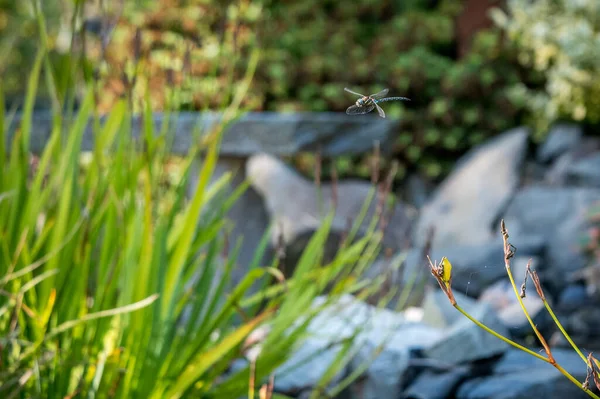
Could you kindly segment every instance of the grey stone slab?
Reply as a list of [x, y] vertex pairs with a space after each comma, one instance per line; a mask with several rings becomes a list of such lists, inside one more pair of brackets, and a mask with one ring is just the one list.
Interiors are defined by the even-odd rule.
[[542, 145], [537, 149], [537, 158], [539, 162], [547, 162], [561, 155], [574, 148], [580, 141], [583, 135], [583, 130], [581, 126], [573, 124], [558, 123], [551, 127], [546, 139]]
[[521, 166], [525, 158], [529, 131], [525, 128], [515, 128], [473, 149], [458, 162], [454, 170], [436, 190], [432, 198], [423, 207], [416, 227], [415, 238], [416, 246], [421, 246], [426, 240], [428, 228], [435, 226], [435, 234], [433, 240], [433, 249], [458, 245], [474, 245], [487, 242], [493, 237], [494, 223], [511, 198], [519, 183]]
[[[481, 377], [470, 380], [461, 385], [457, 392], [455, 397], [461, 399], [517, 399], [540, 398], [588, 398], [587, 394], [569, 380], [551, 365], [519, 350], [511, 348], [496, 365], [491, 376]], [[586, 366], [575, 352], [567, 350], [554, 349], [553, 354], [558, 363], [581, 382], [585, 379], [586, 371]]]
[[[344, 154], [358, 154], [372, 151], [375, 142], [379, 141], [383, 149], [390, 136], [398, 127], [398, 123], [388, 119], [354, 116], [338, 113], [295, 113], [291, 114], [270, 112], [246, 113], [225, 127], [225, 132], [220, 150], [221, 155], [245, 157], [258, 152], [265, 152], [277, 155], [291, 155], [304, 151], [313, 151], [320, 149], [323, 156], [332, 156]], [[179, 112], [169, 115], [161, 113], [153, 113], [152, 120], [155, 133], [160, 132], [164, 123], [168, 123], [168, 130], [174, 134], [172, 152], [176, 154], [187, 154], [189, 149], [202, 135], [207, 133], [222, 120], [222, 115], [218, 113]], [[40, 154], [49, 139], [52, 125], [52, 114], [48, 111], [36, 111], [32, 116], [31, 151], [36, 154]], [[94, 137], [91, 118], [87, 125], [82, 143], [82, 151], [88, 151], [93, 148]], [[135, 138], [140, 138], [143, 134], [142, 118], [138, 116], [133, 119], [131, 135]], [[15, 129], [19, 127], [22, 115], [17, 113], [9, 130], [8, 141], [13, 137]], [[102, 116], [101, 123], [107, 118]]]
[[589, 188], [554, 188], [538, 186], [532, 186], [522, 190], [516, 194], [505, 213], [504, 217], [511, 241], [519, 250], [518, 255], [524, 255], [520, 252], [518, 236], [542, 236], [547, 244], [544, 256], [543, 272], [551, 274], [553, 282], [557, 284], [559, 289], [566, 285], [571, 274], [581, 269], [585, 264], [585, 259], [581, 251], [580, 238], [585, 231], [587, 211], [593, 203], [600, 200], [600, 190]]

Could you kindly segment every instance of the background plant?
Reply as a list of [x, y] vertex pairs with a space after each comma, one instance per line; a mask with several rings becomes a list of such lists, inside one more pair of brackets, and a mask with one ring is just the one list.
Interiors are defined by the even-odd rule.
[[[273, 23], [266, 23], [264, 38], [267, 64], [260, 72], [256, 84], [268, 93], [265, 108], [276, 110], [344, 111], [353, 99], [344, 94], [343, 87], [350, 86], [362, 93], [372, 93], [386, 86], [393, 93], [411, 98], [411, 103], [387, 103], [386, 111], [391, 118], [400, 118], [400, 127], [389, 150], [392, 157], [400, 161], [397, 179], [405, 177], [406, 171], [416, 169], [436, 178], [447, 171], [452, 159], [474, 145], [513, 125], [523, 109], [522, 99], [510, 97], [505, 89], [527, 78], [503, 43], [498, 31], [487, 31], [478, 36], [469, 53], [459, 60], [454, 20], [462, 9], [462, 1], [419, 2], [358, 2], [356, 7], [348, 7], [342, 3], [307, 1], [292, 7], [274, 1], [269, 9]], [[359, 157], [352, 159], [339, 159], [338, 169], [342, 175], [368, 176], [368, 158]], [[311, 24], [301, 23], [309, 19]]]
[[[392, 160], [399, 161], [397, 180], [416, 170], [434, 179], [442, 178], [456, 158], [475, 145], [515, 125], [526, 124], [535, 127], [537, 140], [541, 140], [551, 123], [559, 118], [597, 124], [600, 113], [597, 77], [599, 31], [597, 2], [539, 1], [532, 6], [526, 0], [510, 0], [506, 12], [497, 9], [491, 13], [498, 26], [479, 31], [466, 54], [459, 56], [455, 22], [464, 4], [459, 0], [392, 2], [358, 0], [353, 8], [339, 2], [308, 0], [292, 3], [273, 0], [228, 2], [167, 0], [134, 2], [107, 0], [99, 3], [64, 1], [40, 2], [47, 19], [49, 53], [56, 77], [63, 74], [57, 93], [65, 92], [72, 75], [64, 66], [71, 62], [80, 62], [86, 81], [98, 79], [98, 109], [104, 111], [127, 92], [134, 69], [146, 72], [133, 86], [134, 107], [139, 108], [140, 100], [148, 91], [151, 109], [216, 109], [226, 98], [229, 86], [245, 72], [253, 48], [260, 46], [264, 51], [251, 89], [241, 104], [249, 110], [342, 112], [352, 100], [342, 90], [347, 85], [364, 92], [374, 92], [386, 86], [394, 93], [412, 98], [410, 103], [386, 103], [388, 116], [400, 119], [400, 126], [382, 164], [387, 168]], [[0, 46], [14, 50], [0, 61], [10, 102], [23, 87], [24, 73], [33, 60], [38, 23], [32, 18], [28, 2], [0, 3]], [[341, 177], [369, 177], [369, 156], [337, 157], [335, 166]], [[314, 170], [314, 159], [301, 155], [290, 160], [307, 175]], [[177, 97], [168, 89], [179, 86]], [[75, 33], [71, 47], [69, 34]]]
[[534, 94], [525, 84], [517, 84], [512, 91], [528, 98], [527, 106], [539, 132], [543, 132], [550, 123], [558, 119], [567, 119], [594, 124], [600, 123], [600, 84], [598, 80], [600, 73], [600, 20], [600, 4], [593, 0], [574, 1], [563, 0], [555, 1], [546, 0], [531, 2], [524, 0], [507, 0], [507, 12], [497, 10], [492, 14], [497, 24], [507, 33], [509, 38], [517, 47], [520, 64], [543, 73], [546, 78], [545, 89]]
[[[251, 110], [290, 111], [324, 111], [343, 112], [353, 99], [345, 94], [343, 87], [350, 86], [359, 91], [371, 93], [388, 86], [391, 93], [411, 97], [411, 103], [387, 103], [386, 111], [390, 118], [399, 118], [401, 123], [382, 165], [387, 168], [392, 160], [400, 161], [396, 179], [402, 179], [408, 171], [417, 170], [432, 178], [439, 178], [447, 171], [455, 158], [471, 147], [520, 122], [526, 117], [526, 103], [535, 91], [520, 93], [508, 89], [523, 82], [530, 88], [540, 87], [543, 81], [518, 64], [516, 51], [502, 38], [500, 29], [485, 30], [477, 36], [469, 52], [459, 58], [455, 23], [464, 3], [459, 0], [394, 2], [358, 0], [352, 8], [340, 2], [309, 0], [293, 3], [273, 0], [232, 2], [159, 0], [155, 2], [126, 2], [106, 0], [102, 9], [91, 5], [77, 9], [78, 25], [85, 28], [74, 40], [84, 50], [87, 79], [100, 78], [99, 109], [105, 109], [128, 90], [123, 77], [136, 68], [147, 72], [147, 77], [135, 83], [134, 97], [150, 90], [151, 108], [159, 110], [169, 104], [178, 109], [214, 109], [225, 98], [229, 86], [246, 68], [252, 48], [259, 45], [263, 51], [252, 87], [241, 105]], [[369, 156], [336, 158], [336, 168], [341, 176], [369, 177]], [[291, 160], [307, 175], [314, 171], [314, 160], [300, 156]], [[180, 87], [178, 97], [170, 96], [168, 88], [174, 84]], [[105, 40], [106, 31], [112, 32], [114, 40]], [[101, 43], [107, 43], [103, 53]]]

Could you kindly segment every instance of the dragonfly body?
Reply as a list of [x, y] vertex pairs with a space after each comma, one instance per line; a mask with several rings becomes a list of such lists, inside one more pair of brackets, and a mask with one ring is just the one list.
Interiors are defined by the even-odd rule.
[[377, 103], [375, 102], [376, 101], [368, 96], [363, 96], [363, 97], [359, 99], [356, 101], [356, 105], [360, 107], [367, 107]]
[[355, 104], [347, 108], [346, 113], [350, 115], [365, 114], [377, 109], [379, 116], [385, 119], [385, 113], [383, 109], [377, 103], [388, 101], [397, 100], [410, 100], [405, 97], [383, 97], [388, 93], [389, 89], [385, 89], [377, 93], [367, 96], [353, 91], [347, 88], [343, 89], [350, 93], [360, 96], [360, 97], [355, 103]]

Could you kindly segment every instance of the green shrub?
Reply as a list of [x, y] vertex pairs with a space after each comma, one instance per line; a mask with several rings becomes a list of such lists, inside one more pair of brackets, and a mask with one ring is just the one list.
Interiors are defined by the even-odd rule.
[[507, 32], [510, 40], [514, 42], [518, 50], [518, 59], [523, 65], [541, 72], [546, 76], [545, 91], [533, 93], [523, 84], [516, 85], [513, 90], [519, 95], [529, 98], [527, 104], [539, 132], [543, 132], [556, 119], [567, 119], [592, 123], [600, 123], [600, 61], [600, 3], [595, 0], [574, 1], [564, 0], [544, 0], [533, 2], [525, 0], [508, 0], [508, 11], [494, 10], [493, 16], [497, 24]]
[[[530, 77], [519, 66], [510, 49], [504, 45], [499, 30], [485, 31], [478, 35], [469, 53], [462, 59], [457, 59], [454, 20], [462, 8], [462, 1], [446, 0], [433, 6], [423, 2], [412, 2], [398, 6], [385, 2], [360, 2], [353, 8], [338, 2], [303, 1], [292, 6], [274, 1], [268, 9], [270, 17], [263, 28], [261, 43], [264, 49], [264, 68], [259, 68], [255, 85], [266, 97], [264, 108], [274, 110], [343, 111], [355, 100], [342, 91], [347, 86], [367, 95], [388, 86], [391, 94], [410, 97], [411, 103], [386, 103], [384, 107], [389, 117], [400, 119], [401, 124], [391, 151], [393, 156], [401, 161], [404, 167], [396, 176], [403, 179], [406, 168], [417, 168], [435, 178], [447, 170], [446, 160], [452, 159], [472, 146], [514, 125], [522, 115], [524, 102], [509, 96], [508, 88]], [[365, 163], [365, 159], [354, 159], [348, 174], [364, 176], [370, 172], [360, 166]]]
[[[2, 76], [2, 83], [5, 94], [11, 102], [22, 102], [22, 96], [29, 73], [30, 67], [34, 63], [39, 36], [39, 28], [35, 16], [31, 11], [33, 1], [23, 1], [0, 0], [0, 55], [0, 76]], [[57, 38], [59, 28], [64, 21], [68, 27], [68, 21], [63, 20], [67, 15], [62, 13], [57, 1], [41, 1], [40, 6], [48, 22], [48, 29], [54, 32]], [[43, 85], [39, 90], [41, 95], [47, 99], [48, 92]], [[57, 42], [54, 47], [59, 47], [65, 42]], [[57, 55], [55, 50], [52, 55]]]
[[[355, 100], [342, 90], [347, 86], [366, 94], [388, 87], [391, 94], [410, 97], [411, 103], [390, 102], [385, 104], [387, 116], [400, 119], [401, 125], [395, 135], [391, 155], [402, 163], [396, 178], [403, 179], [405, 171], [416, 168], [435, 178], [446, 172], [451, 161], [475, 144], [521, 122], [525, 116], [526, 106], [536, 91], [521, 93], [514, 89], [523, 81], [527, 87], [537, 87], [540, 83], [519, 66], [514, 49], [503, 41], [499, 29], [480, 32], [467, 56], [458, 60], [454, 20], [464, 6], [460, 0], [394, 2], [362, 0], [349, 5], [344, 2], [305, 0], [299, 2], [259, 1], [225, 3], [216, 1], [194, 2], [162, 0], [154, 2], [127, 3], [103, 58], [100, 50], [103, 34], [86, 33], [86, 75], [89, 81], [95, 69], [99, 82], [99, 110], [106, 110], [127, 92], [127, 81], [122, 77], [137, 69], [147, 73], [134, 84], [134, 105], [138, 110], [143, 96], [150, 89], [151, 108], [214, 109], [227, 99], [228, 87], [243, 75], [257, 46], [261, 49], [261, 56], [251, 88], [241, 105], [250, 110], [295, 111], [327, 111], [342, 112]], [[341, 176], [368, 176], [367, 157], [352, 157], [340, 161]], [[119, 13], [116, 5], [104, 18], [109, 21]], [[78, 48], [83, 48], [79, 26], [75, 31]], [[178, 86], [177, 96], [169, 89]], [[297, 167], [307, 163], [297, 159]], [[64, 68], [56, 68], [57, 75]]]

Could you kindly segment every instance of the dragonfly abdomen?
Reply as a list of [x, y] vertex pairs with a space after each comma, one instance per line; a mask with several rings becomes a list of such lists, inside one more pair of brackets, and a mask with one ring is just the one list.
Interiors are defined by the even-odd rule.
[[375, 103], [386, 102], [386, 101], [401, 100], [405, 100], [410, 101], [410, 99], [405, 97], [388, 97], [386, 98], [385, 98], [374, 100]]

